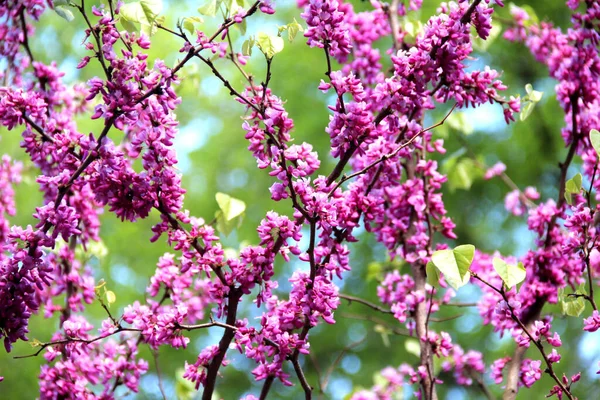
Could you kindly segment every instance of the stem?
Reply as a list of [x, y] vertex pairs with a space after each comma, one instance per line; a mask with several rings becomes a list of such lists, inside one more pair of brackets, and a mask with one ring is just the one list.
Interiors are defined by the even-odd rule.
[[298, 357], [292, 358], [292, 363], [295, 371], [298, 377], [305, 394], [305, 400], [311, 400], [312, 398], [312, 388], [308, 383], [305, 376], [303, 371], [299, 363]]
[[[473, 277], [486, 285], [501, 295], [504, 301], [507, 305], [507, 307], [511, 314], [511, 318], [515, 321], [530, 340], [538, 349], [547, 366], [545, 372], [548, 373], [570, 400], [574, 400], [575, 399], [571, 393], [569, 388], [564, 385], [553, 370], [552, 364], [549, 360], [540, 339], [536, 340], [527, 328], [521, 319], [517, 316], [515, 311], [509, 302], [509, 300], [506, 295], [504, 288], [498, 289], [493, 286], [489, 283], [485, 281], [475, 273], [471, 273]], [[505, 391], [505, 400], [507, 395]]]
[[339, 294], [338, 297], [346, 300], [350, 303], [355, 302], [365, 305], [377, 311], [387, 314], [394, 314], [391, 310], [384, 308], [376, 304], [360, 298], [354, 296], [342, 294]]
[[218, 353], [215, 356], [211, 361], [207, 369], [207, 375], [202, 396], [202, 400], [211, 400], [214, 391], [219, 369], [225, 357], [227, 351], [235, 335], [235, 329], [232, 329], [235, 325], [237, 317], [237, 310], [240, 299], [243, 293], [237, 289], [232, 289], [229, 294], [229, 299], [227, 307], [227, 315], [226, 322], [230, 327], [226, 328], [224, 333], [219, 343]]
[[[561, 210], [566, 201], [564, 196], [566, 184], [566, 180], [567, 172], [575, 154], [580, 138], [577, 122], [578, 106], [578, 95], [571, 96], [572, 116], [572, 133], [573, 139], [570, 145], [565, 161], [559, 164], [560, 168], [559, 189], [557, 204], [557, 209]], [[508, 368], [507, 383], [503, 399], [506, 400], [515, 400], [518, 392], [518, 388], [520, 369], [523, 358], [527, 348], [521, 347], [517, 347]], [[522, 322], [524, 326], [528, 326], [539, 318], [546, 300], [545, 298], [538, 298], [528, 309], [524, 310], [523, 318]], [[547, 249], [553, 245], [551, 233], [557, 222], [558, 216], [556, 213], [548, 224], [544, 248]], [[538, 266], [539, 270], [545, 268], [544, 264]], [[558, 385], [561, 386], [562, 382]]]
[[263, 387], [260, 394], [259, 400], [262, 400], [266, 399], [269, 392], [275, 379], [275, 376], [271, 375], [269, 375], [265, 380]]

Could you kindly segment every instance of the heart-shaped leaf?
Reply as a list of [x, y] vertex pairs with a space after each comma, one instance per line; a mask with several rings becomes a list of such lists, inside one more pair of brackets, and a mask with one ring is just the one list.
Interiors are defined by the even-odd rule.
[[525, 279], [526, 275], [526, 271], [521, 262], [516, 265], [512, 265], [507, 263], [503, 260], [499, 258], [493, 258], [493, 266], [495, 270], [509, 289], [516, 285], [520, 283]]
[[467, 284], [470, 278], [469, 269], [474, 256], [475, 247], [472, 245], [461, 245], [452, 250], [444, 250], [436, 251], [432, 256], [431, 261], [439, 271], [443, 273], [446, 281], [449, 285], [455, 289], [457, 289]]

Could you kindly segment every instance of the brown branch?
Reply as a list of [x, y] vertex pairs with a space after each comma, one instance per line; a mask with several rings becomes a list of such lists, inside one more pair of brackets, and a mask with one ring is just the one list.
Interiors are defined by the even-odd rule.
[[375, 317], [367, 315], [347, 313], [340, 312], [339, 316], [346, 318], [366, 321], [373, 322], [386, 328], [390, 330], [394, 335], [409, 337], [413, 337], [408, 330], [399, 328], [380, 318]]
[[362, 169], [349, 175], [344, 175], [332, 190], [330, 191], [329, 196], [330, 196], [345, 182], [353, 178], [361, 175], [367, 173], [370, 169], [379, 164], [395, 156], [403, 149], [407, 147], [411, 144], [424, 133], [429, 131], [444, 124], [447, 119], [458, 105], [454, 103], [454, 105], [441, 121], [435, 124], [421, 130], [408, 140], [394, 149], [391, 153], [385, 154], [376, 160], [372, 162], [366, 166]]
[[546, 353], [540, 339], [536, 340], [526, 327], [524, 323], [517, 315], [508, 298], [505, 293], [504, 288], [498, 289], [483, 279], [477, 274], [472, 272], [472, 277], [483, 283], [502, 296], [503, 299], [507, 306], [512, 318], [519, 326], [529, 339], [538, 349], [547, 366], [545, 372], [550, 375], [564, 394], [566, 394], [569, 399], [574, 400], [575, 398], [571, 393], [569, 388], [565, 386], [561, 379], [558, 378]]
[[54, 143], [54, 139], [49, 135], [35, 122], [28, 116], [23, 111], [22, 113], [22, 117], [31, 127], [32, 128], [42, 136], [42, 140]]
[[158, 359], [158, 350], [153, 350], [152, 352], [155, 363], [157, 379], [158, 379], [158, 386], [163, 399], [163, 400], [167, 400], [167, 396], [166, 396], [162, 379], [161, 371], [160, 371]]
[[23, 41], [22, 43], [27, 53], [30, 60], [30, 63], [33, 63], [35, 59], [34, 58], [31, 50], [29, 44], [27, 32], [27, 27], [25, 17], [25, 10], [27, 9], [23, 5], [19, 12], [19, 14], [20, 22], [23, 34]]
[[275, 376], [271, 375], [269, 375], [265, 380], [260, 395], [259, 400], [264, 400], [266, 399], [269, 392], [275, 379]]
[[362, 304], [382, 313], [387, 314], [393, 314], [392, 310], [387, 309], [376, 304], [360, 298], [354, 296], [342, 294], [338, 294], [339, 298], [347, 300], [349, 303], [356, 302]]
[[[568, 169], [574, 157], [580, 139], [580, 135], [578, 131], [577, 116], [579, 111], [578, 104], [578, 95], [571, 95], [572, 117], [572, 133], [573, 139], [570, 145], [565, 161], [560, 164], [559, 190], [556, 209], [561, 210], [566, 201], [564, 196], [566, 185], [566, 178]], [[519, 374], [522, 361], [527, 348], [521, 347], [517, 347], [508, 368], [506, 388], [504, 394], [504, 400], [515, 400], [518, 392]], [[522, 322], [524, 326], [528, 326], [539, 318], [546, 300], [545, 298], [538, 298], [528, 309], [524, 310]], [[544, 245], [546, 249], [552, 247], [552, 237], [551, 233], [557, 222], [558, 216], [556, 213], [548, 223]], [[542, 264], [538, 266], [541, 269], [546, 266]]]
[[91, 339], [87, 339], [75, 338], [67, 337], [67, 338], [55, 341], [43, 343], [38, 343], [39, 349], [38, 351], [32, 354], [21, 356], [14, 356], [13, 359], [20, 359], [34, 357], [39, 355], [42, 351], [48, 347], [59, 345], [63, 345], [73, 343], [82, 343], [88, 345], [98, 341], [109, 337], [122, 332], [141, 332], [141, 330], [134, 328], [124, 328], [119, 326], [116, 331], [106, 335], [102, 336], [98, 336]]
[[300, 383], [304, 391], [305, 395], [305, 400], [311, 400], [312, 398], [312, 388], [308, 382], [307, 381], [303, 371], [300, 365], [299, 361], [297, 357], [291, 359], [293, 366], [297, 376], [298, 376]]

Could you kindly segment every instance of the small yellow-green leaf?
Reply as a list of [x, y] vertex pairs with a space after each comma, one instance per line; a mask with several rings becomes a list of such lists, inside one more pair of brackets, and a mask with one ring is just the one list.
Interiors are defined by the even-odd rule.
[[195, 396], [197, 392], [195, 389], [194, 383], [188, 380], [183, 377], [185, 371], [181, 368], [176, 371], [175, 389], [175, 393], [178, 400], [192, 400]]
[[184, 18], [182, 24], [183, 28], [187, 30], [191, 35], [195, 35], [196, 31], [195, 24], [198, 23], [203, 23], [203, 19], [199, 17], [186, 17], [188, 18]]
[[426, 269], [427, 281], [430, 285], [434, 286], [438, 286], [439, 284], [440, 274], [439, 276], [439, 271], [431, 261], [429, 261], [426, 266]]
[[600, 157], [600, 133], [599, 131], [595, 129], [591, 129], [590, 132], [589, 137], [590, 135], [590, 141], [598, 156]]
[[268, 59], [270, 59], [276, 54], [282, 51], [284, 47], [284, 42], [282, 38], [278, 36], [272, 36], [267, 34], [263, 32], [259, 32], [256, 37], [256, 42], [259, 48]]
[[59, 5], [55, 5], [54, 10], [59, 16], [63, 18], [67, 21], [70, 22], [74, 19], [74, 15], [72, 11], [66, 6]]
[[383, 275], [383, 267], [382, 263], [378, 262], [372, 262], [368, 264], [367, 269], [367, 275], [366, 279], [368, 282], [374, 280], [378, 280], [382, 279]]
[[221, 3], [216, 0], [208, 0], [208, 2], [203, 5], [204, 6], [199, 7], [197, 11], [201, 14], [209, 17], [213, 17], [216, 15], [218, 8], [218, 3]]
[[251, 56], [252, 54], [252, 49], [255, 43], [253, 37], [251, 37], [242, 43], [242, 54], [246, 56]]
[[105, 293], [106, 300], [108, 304], [109, 305], [110, 305], [116, 302], [116, 296], [114, 292], [109, 290]]
[[245, 211], [246, 207], [245, 203], [241, 200], [232, 197], [226, 194], [217, 191], [215, 197], [219, 207], [223, 213], [223, 216], [226, 221], [230, 221], [236, 217], [240, 216]]
[[303, 27], [297, 22], [295, 18], [293, 22], [287, 25], [288, 27], [287, 31], [288, 35], [288, 39], [291, 43], [293, 41], [298, 33], [304, 31]]
[[404, 344], [406, 352], [419, 358], [420, 356], [421, 350], [419, 341], [415, 339], [407, 339]]
[[527, 102], [523, 108], [520, 114], [520, 119], [521, 121], [525, 121], [531, 114], [533, 110], [535, 103], [531, 102]]
[[139, 23], [141, 27], [140, 31], [149, 36], [156, 32], [156, 24], [161, 22], [157, 20], [162, 9], [162, 0], [141, 0], [124, 4], [120, 8], [119, 14], [121, 22], [126, 29], [135, 31], [135, 23]]
[[[562, 288], [558, 290], [558, 298], [561, 304], [561, 310], [563, 314], [569, 316], [576, 317], [580, 316], [585, 309], [585, 302], [583, 297], [573, 296], [569, 296], [564, 293], [564, 289]], [[578, 290], [574, 294], [585, 294], [585, 290], [582, 291]]]
[[572, 203], [572, 196], [580, 193], [582, 185], [582, 175], [579, 173], [565, 183], [565, 194], [564, 192], [565, 199], [570, 206]]
[[525, 279], [526, 275], [526, 271], [521, 262], [516, 265], [512, 265], [507, 263], [503, 260], [499, 258], [493, 258], [493, 266], [495, 270], [509, 289], [516, 285], [520, 283]]
[[457, 289], [467, 284], [470, 278], [469, 269], [473, 259], [475, 249], [473, 245], [461, 245], [452, 250], [440, 250], [433, 253], [431, 261], [444, 275], [445, 279], [452, 288]]
[[502, 30], [502, 25], [494, 20], [492, 23], [492, 28], [489, 33], [488, 37], [484, 41], [479, 35], [475, 33], [472, 41], [473, 49], [480, 52], [486, 52], [492, 43], [493, 44], [500, 34]]
[[474, 131], [473, 125], [472, 125], [464, 112], [453, 112], [447, 119], [446, 121], [448, 125], [458, 131], [464, 133], [462, 134], [468, 135], [472, 134]]

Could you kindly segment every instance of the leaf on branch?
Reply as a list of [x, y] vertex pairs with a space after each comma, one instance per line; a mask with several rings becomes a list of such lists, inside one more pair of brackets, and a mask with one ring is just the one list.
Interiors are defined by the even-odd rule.
[[215, 197], [219, 207], [223, 213], [226, 220], [229, 221], [236, 217], [237, 217], [244, 213], [246, 207], [245, 203], [241, 200], [232, 197], [226, 194], [217, 191]]
[[210, 0], [202, 6], [197, 9], [198, 12], [203, 15], [210, 17], [215, 17], [219, 6], [220, 6], [221, 2], [221, 0]]
[[525, 96], [525, 100], [528, 100], [534, 103], [535, 103], [539, 102], [542, 98], [543, 96], [543, 92], [538, 91], [534, 90], [531, 84], [526, 84], [525, 89], [527, 93], [527, 96]]
[[495, 270], [501, 278], [506, 286], [510, 289], [524, 280], [526, 276], [526, 270], [521, 262], [515, 265], [508, 264], [503, 260], [499, 258], [493, 258], [493, 266]]
[[116, 302], [116, 296], [114, 292], [109, 290], [107, 290], [105, 294], [105, 297], [108, 304], [108, 306]]
[[565, 191], [564, 195], [565, 199], [570, 206], [573, 200], [572, 196], [580, 193], [582, 186], [582, 175], [579, 173], [567, 181], [565, 185]]
[[68, 8], [67, 9], [68, 5], [56, 5], [55, 3], [54, 10], [59, 16], [63, 18], [67, 21], [69, 22], [73, 21], [74, 17], [74, 15], [72, 11]]
[[427, 281], [430, 285], [434, 286], [438, 286], [440, 277], [439, 271], [431, 261], [429, 261], [426, 266], [426, 269]]
[[304, 28], [297, 22], [295, 18], [294, 17], [294, 21], [286, 25], [278, 27], [278, 37], [279, 35], [280, 37], [283, 32], [287, 32], [289, 42], [293, 42], [296, 36], [299, 32], [304, 32]]
[[251, 37], [245, 41], [244, 42], [242, 45], [242, 54], [246, 56], [251, 56], [252, 54], [252, 48], [254, 47], [255, 43], [254, 37]]
[[535, 105], [535, 103], [531, 102], [527, 102], [523, 108], [520, 114], [520, 121], [525, 121], [531, 114]]
[[119, 13], [121, 22], [125, 29], [129, 31], [136, 31], [136, 24], [140, 24], [141, 28], [140, 31], [150, 37], [156, 32], [156, 25], [161, 22], [159, 15], [162, 10], [162, 0], [139, 0], [139, 1], [123, 4], [120, 9]]
[[220, 209], [216, 214], [217, 229], [227, 237], [235, 227], [241, 224], [246, 205], [243, 201], [232, 197], [226, 194], [218, 192], [215, 196], [217, 202]]
[[195, 16], [193, 17], [187, 17], [183, 19], [182, 23], [182, 27], [187, 30], [190, 34], [191, 35], [195, 35], [196, 33], [196, 29], [195, 25], [198, 23], [203, 23], [204, 21], [201, 17], [197, 17]]
[[598, 156], [599, 158], [600, 156], [600, 132], [595, 129], [591, 129], [590, 132], [589, 137], [590, 135], [590, 141]]
[[448, 185], [450, 190], [454, 191], [457, 189], [469, 190], [476, 179], [480, 178], [482, 173], [473, 160], [468, 158], [457, 159], [449, 159], [443, 166], [443, 171], [448, 175]]
[[472, 125], [469, 121], [468, 118], [464, 112], [453, 112], [447, 119], [446, 121], [450, 127], [468, 136], [474, 132], [474, 129]]
[[441, 250], [434, 252], [431, 258], [431, 261], [436, 268], [443, 274], [446, 281], [449, 285], [455, 289], [458, 289], [468, 283], [470, 278], [469, 268], [473, 260], [475, 248], [473, 245], [467, 244], [469, 245], [461, 245], [452, 250]]
[[561, 310], [563, 315], [567, 315], [572, 317], [576, 317], [580, 316], [585, 309], [585, 302], [583, 296], [587, 294], [585, 290], [585, 284], [581, 284], [578, 288], [574, 295], [569, 295], [564, 293], [564, 288], [560, 288], [558, 291], [558, 298], [561, 304]]
[[270, 59], [276, 54], [282, 51], [284, 47], [284, 41], [282, 37], [276, 36], [272, 36], [267, 34], [263, 32], [259, 32], [256, 37], [256, 43], [263, 54], [269, 59]]

